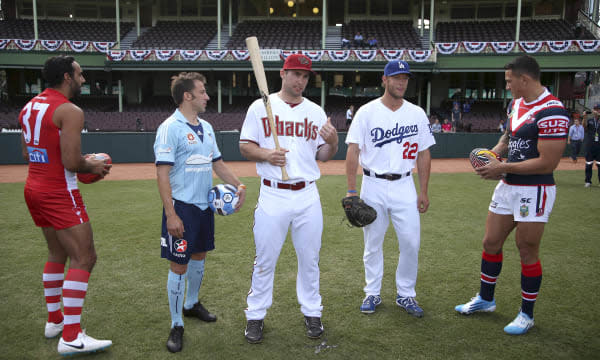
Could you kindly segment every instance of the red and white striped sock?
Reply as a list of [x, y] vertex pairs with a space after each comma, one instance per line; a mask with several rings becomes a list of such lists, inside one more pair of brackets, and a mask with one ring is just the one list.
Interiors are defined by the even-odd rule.
[[62, 336], [65, 341], [73, 341], [81, 330], [80, 324], [81, 314], [85, 296], [86, 295], [90, 273], [80, 269], [69, 269], [64, 282], [63, 289], [64, 317], [64, 327]]
[[43, 281], [44, 291], [48, 312], [48, 321], [57, 324], [61, 323], [63, 320], [63, 315], [61, 309], [61, 297], [64, 275], [64, 264], [51, 262], [46, 262], [43, 272]]

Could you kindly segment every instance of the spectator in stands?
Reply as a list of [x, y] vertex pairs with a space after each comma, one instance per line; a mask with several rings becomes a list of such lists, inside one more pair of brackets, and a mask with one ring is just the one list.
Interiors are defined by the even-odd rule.
[[579, 118], [574, 118], [574, 124], [569, 128], [568, 139], [567, 144], [571, 146], [571, 154], [570, 156], [574, 164], [577, 162], [577, 157], [580, 152], [584, 137], [584, 129], [580, 122]]
[[346, 113], [346, 127], [348, 130], [350, 126], [354, 115], [354, 105], [350, 105]]
[[474, 101], [472, 97], [469, 97], [471, 98], [465, 100], [462, 105], [462, 112], [465, 113], [465, 114], [470, 112], [471, 110], [471, 105], [472, 105]]
[[136, 118], [136, 129], [139, 133], [140, 132], [144, 131], [142, 123], [140, 118]]
[[369, 48], [372, 49], [374, 48], [377, 49], [378, 45], [377, 39], [373, 36], [371, 36], [370, 38], [369, 36], [368, 42]]
[[442, 131], [442, 126], [438, 118], [434, 116], [433, 115], [434, 121], [435, 122], [431, 125], [431, 129], [433, 133], [441, 133]]
[[461, 127], [462, 115], [459, 102], [454, 102], [454, 105], [452, 111], [452, 120], [451, 124], [452, 128], [452, 131], [456, 133], [457, 129]]
[[350, 49], [351, 47], [351, 45], [350, 40], [344, 37], [342, 37], [341, 44], [341, 48], [343, 49], [345, 48]]
[[452, 125], [449, 121], [447, 117], [446, 119], [445, 117], [444, 122], [441, 126], [443, 134], [444, 133], [448, 133], [453, 132]]
[[503, 119], [501, 119], [499, 124], [498, 127], [499, 132], [504, 133], [506, 131], [506, 127], [505, 120]]
[[362, 34], [359, 32], [357, 32], [354, 37], [354, 41], [353, 45], [358, 48], [363, 46], [364, 42], [364, 38]]

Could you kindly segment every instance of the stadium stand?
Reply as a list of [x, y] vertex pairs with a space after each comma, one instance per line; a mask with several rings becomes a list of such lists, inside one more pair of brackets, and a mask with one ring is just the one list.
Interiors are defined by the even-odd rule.
[[264, 48], [289, 49], [306, 49], [308, 50], [321, 48], [321, 22], [308, 20], [304, 21], [272, 20], [263, 20], [259, 21], [246, 21], [238, 24], [227, 45], [227, 49], [246, 49], [245, 39], [250, 36], [257, 36], [260, 40], [260, 46]]
[[365, 42], [369, 37], [374, 36], [378, 42], [378, 47], [386, 49], [421, 49], [421, 44], [419, 36], [413, 27], [411, 21], [390, 21], [368, 20], [354, 20], [343, 26], [342, 33], [345, 38], [352, 40], [357, 31], [364, 36]]
[[[75, 40], [98, 41], [116, 41], [116, 27], [115, 22], [93, 21], [53, 20], [38, 20], [38, 38], [46, 40]], [[25, 19], [9, 19], [0, 21], [0, 38], [19, 39], [34, 39], [34, 31], [33, 20]], [[133, 28], [134, 24], [129, 22], [121, 22], [120, 27], [120, 36], [121, 38]]]
[[217, 25], [215, 21], [183, 21], [179, 22], [171, 21], [158, 21], [155, 26], [151, 28], [138, 38], [132, 45], [132, 49], [204, 49], [217, 32]]

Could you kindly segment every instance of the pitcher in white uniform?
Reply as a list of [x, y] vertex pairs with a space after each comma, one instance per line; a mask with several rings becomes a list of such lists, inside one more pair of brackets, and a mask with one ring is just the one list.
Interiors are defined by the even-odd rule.
[[[259, 99], [249, 107], [240, 135], [240, 150], [242, 155], [248, 159], [256, 162], [257, 172], [261, 179], [260, 193], [254, 216], [254, 236], [256, 251], [251, 287], [247, 299], [245, 338], [250, 343], [262, 342], [265, 315], [272, 302], [274, 272], [278, 258], [289, 228], [298, 260], [297, 287], [297, 297], [307, 330], [308, 338], [319, 338], [324, 330], [321, 320], [322, 307], [319, 289], [319, 257], [323, 224], [322, 212], [319, 195], [315, 181], [321, 176], [316, 160], [327, 161], [334, 156], [338, 148], [338, 135], [322, 108], [302, 96], [312, 71], [310, 58], [295, 53], [287, 58], [280, 73], [282, 84], [280, 92], [269, 95], [281, 150], [276, 150], [263, 102]], [[282, 181], [281, 166], [286, 168], [290, 180]]]
[[[360, 197], [377, 211], [377, 220], [363, 228], [365, 245], [363, 257], [366, 283], [364, 290], [366, 295], [360, 307], [361, 312], [369, 314], [382, 302], [380, 294], [383, 272], [383, 241], [391, 218], [398, 240], [400, 253], [396, 274], [396, 304], [415, 317], [423, 317], [423, 311], [415, 300], [415, 289], [418, 266], [418, 256], [420, 244], [420, 222], [419, 213], [425, 213], [429, 207], [428, 188], [431, 159], [429, 149], [435, 142], [426, 114], [421, 108], [403, 99], [409, 81], [410, 73], [409, 65], [404, 61], [391, 61], [385, 67], [382, 81], [385, 87], [384, 95], [362, 106], [357, 112], [353, 120], [346, 139], [348, 146], [346, 158], [346, 170], [348, 189], [346, 196], [356, 196], [356, 175], [359, 161], [364, 173]], [[417, 193], [411, 174], [416, 163], [420, 188]]]

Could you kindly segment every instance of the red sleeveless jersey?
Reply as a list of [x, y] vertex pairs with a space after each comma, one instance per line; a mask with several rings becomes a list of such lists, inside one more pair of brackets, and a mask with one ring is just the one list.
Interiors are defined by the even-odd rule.
[[60, 130], [52, 121], [55, 110], [61, 105], [70, 102], [64, 95], [54, 89], [48, 88], [28, 102], [20, 113], [19, 118], [29, 157], [29, 169], [25, 188], [48, 192], [77, 189], [76, 173], [70, 172], [63, 166], [60, 147]]

